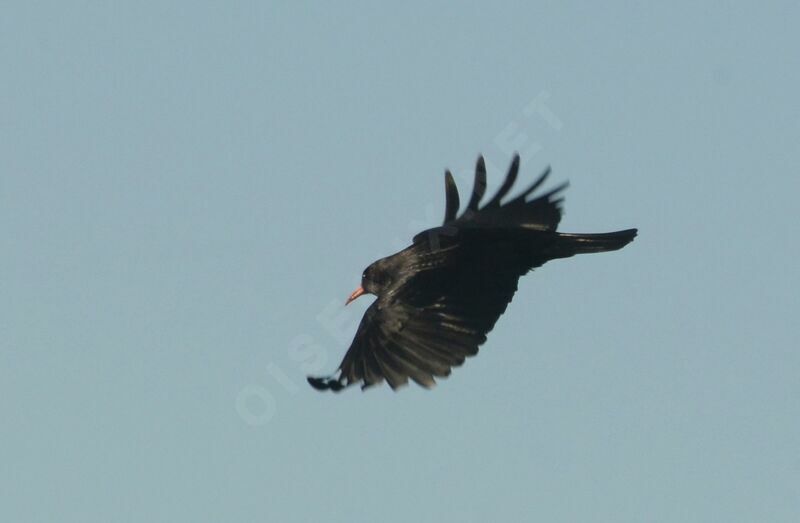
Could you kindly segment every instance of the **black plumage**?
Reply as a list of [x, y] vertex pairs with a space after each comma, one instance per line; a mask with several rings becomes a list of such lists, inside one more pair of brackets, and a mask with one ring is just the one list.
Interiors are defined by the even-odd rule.
[[378, 298], [366, 311], [350, 347], [334, 376], [307, 378], [316, 389], [339, 391], [350, 385], [361, 384], [363, 388], [386, 381], [394, 390], [412, 380], [422, 386], [433, 387], [434, 378], [448, 376], [452, 367], [461, 365], [467, 357], [475, 355], [514, 295], [519, 277], [550, 260], [586, 253], [604, 252], [620, 249], [633, 240], [637, 233], [636, 229], [596, 234], [571, 234], [556, 232], [562, 214], [560, 193], [567, 187], [566, 183], [533, 198], [528, 197], [542, 185], [550, 173], [549, 168], [532, 184], [517, 196], [503, 203], [517, 178], [520, 160], [518, 154], [513, 160], [503, 184], [485, 205], [479, 206], [486, 190], [486, 167], [482, 157], [477, 161], [473, 191], [463, 214], [457, 216], [460, 204], [458, 192], [451, 173], [445, 172], [446, 207], [444, 225], [418, 233], [410, 246], [397, 253], [372, 263], [363, 273], [361, 286], [348, 298], [348, 303], [364, 293], [374, 294]]

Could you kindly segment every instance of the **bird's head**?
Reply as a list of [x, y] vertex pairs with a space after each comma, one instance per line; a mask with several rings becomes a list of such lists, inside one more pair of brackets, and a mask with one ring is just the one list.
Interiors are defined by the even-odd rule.
[[371, 294], [379, 296], [383, 290], [391, 283], [390, 273], [384, 265], [383, 259], [373, 263], [365, 269], [362, 275], [361, 284], [349, 297], [346, 304], [348, 304], [364, 294]]

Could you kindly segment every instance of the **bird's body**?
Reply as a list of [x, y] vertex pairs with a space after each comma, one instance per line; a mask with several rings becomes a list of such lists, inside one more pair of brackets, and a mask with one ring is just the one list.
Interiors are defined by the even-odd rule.
[[516, 292], [519, 277], [550, 260], [580, 254], [620, 249], [635, 238], [636, 229], [597, 234], [565, 234], [556, 231], [561, 214], [559, 194], [566, 184], [534, 198], [528, 198], [547, 178], [549, 170], [518, 196], [506, 202], [501, 202], [514, 184], [520, 162], [517, 155], [512, 163], [503, 185], [489, 202], [479, 208], [486, 186], [486, 173], [483, 158], [478, 159], [473, 192], [465, 211], [458, 217], [459, 196], [451, 174], [446, 172], [446, 208], [444, 224], [415, 235], [412, 245], [397, 253], [374, 262], [364, 272], [361, 286], [351, 296], [348, 302], [365, 293], [375, 294], [378, 298], [366, 311], [354, 339], [339, 368], [339, 375], [325, 378], [309, 377], [308, 382], [317, 389], [337, 391], [357, 383], [367, 387], [386, 380], [393, 389], [406, 384], [409, 378], [425, 387], [434, 386], [434, 377], [448, 376], [451, 368], [462, 364], [465, 358], [475, 354]]

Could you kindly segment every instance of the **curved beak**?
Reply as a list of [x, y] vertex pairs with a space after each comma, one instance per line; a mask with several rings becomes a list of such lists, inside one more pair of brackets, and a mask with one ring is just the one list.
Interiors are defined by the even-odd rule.
[[364, 291], [363, 287], [359, 286], [349, 297], [347, 300], [345, 305], [347, 305], [362, 295], [365, 294], [365, 289]]

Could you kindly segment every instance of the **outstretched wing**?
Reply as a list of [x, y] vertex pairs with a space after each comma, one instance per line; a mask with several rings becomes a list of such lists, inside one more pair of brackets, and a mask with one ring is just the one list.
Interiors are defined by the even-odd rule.
[[446, 211], [443, 226], [486, 226], [507, 228], [518, 227], [529, 229], [555, 231], [561, 218], [563, 198], [556, 196], [569, 185], [564, 183], [549, 191], [532, 199], [527, 198], [543, 184], [551, 172], [549, 167], [530, 185], [515, 197], [505, 203], [501, 202], [511, 190], [518, 176], [520, 161], [519, 155], [515, 155], [503, 183], [491, 199], [482, 206], [479, 206], [486, 190], [486, 169], [483, 157], [479, 157], [476, 165], [474, 187], [469, 201], [463, 213], [457, 217], [459, 202], [458, 192], [451, 173], [447, 170], [445, 177]]
[[434, 321], [429, 311], [419, 310], [399, 302], [388, 309], [381, 309], [377, 300], [366, 312], [351, 346], [341, 364], [338, 377], [320, 378], [309, 378], [309, 383], [316, 388], [338, 390], [350, 385], [361, 383], [363, 388], [386, 381], [394, 389], [408, 383], [409, 378], [425, 388], [435, 385], [434, 377], [449, 376], [451, 367], [461, 365], [466, 357], [477, 353], [478, 346], [485, 341], [485, 335], [468, 328], [464, 328], [454, 323], [448, 327], [442, 311], [437, 314], [439, 321]]

